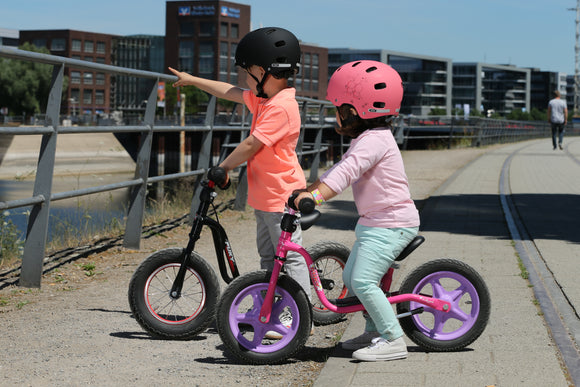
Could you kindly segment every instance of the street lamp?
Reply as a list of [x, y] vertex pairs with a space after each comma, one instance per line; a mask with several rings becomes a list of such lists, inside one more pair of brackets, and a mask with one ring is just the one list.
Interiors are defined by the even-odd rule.
[[579, 105], [580, 101], [579, 99], [580, 79], [580, 65], [579, 61], [580, 47], [580, 0], [577, 0], [577, 6], [574, 8], [569, 8], [567, 10], [576, 11], [576, 17], [575, 50], [575, 64], [574, 87], [574, 113], [575, 115], [580, 113]]
[[69, 98], [69, 100], [72, 110], [72, 115], [75, 116], [76, 116], [76, 112], [75, 108], [76, 104], [77, 103], [75, 98], [73, 97], [71, 98]]

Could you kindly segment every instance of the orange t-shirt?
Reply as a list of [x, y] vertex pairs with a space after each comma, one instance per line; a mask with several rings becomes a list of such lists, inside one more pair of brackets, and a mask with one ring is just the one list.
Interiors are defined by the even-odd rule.
[[245, 104], [253, 115], [250, 133], [265, 145], [251, 158], [247, 162], [248, 192], [248, 204], [255, 209], [270, 212], [282, 212], [286, 202], [293, 190], [306, 188], [306, 183], [304, 174], [299, 162], [295, 150], [299, 138], [301, 122], [299, 108], [295, 98], [295, 88], [286, 88], [270, 98], [259, 98], [249, 90], [245, 90], [243, 94]]

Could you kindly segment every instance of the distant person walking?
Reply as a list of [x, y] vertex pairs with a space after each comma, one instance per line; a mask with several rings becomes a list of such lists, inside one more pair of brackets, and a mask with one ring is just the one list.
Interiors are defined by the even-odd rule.
[[553, 93], [554, 98], [549, 101], [547, 114], [549, 123], [551, 124], [552, 132], [553, 149], [556, 150], [557, 144], [562, 151], [563, 138], [565, 130], [565, 126], [567, 123], [568, 111], [566, 103], [560, 97], [560, 91], [556, 90]]

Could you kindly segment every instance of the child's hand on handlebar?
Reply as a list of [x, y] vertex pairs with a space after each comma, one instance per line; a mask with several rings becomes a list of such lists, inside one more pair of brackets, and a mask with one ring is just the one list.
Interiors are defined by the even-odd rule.
[[231, 182], [227, 173], [223, 167], [216, 166], [209, 169], [208, 174], [208, 179], [212, 181], [219, 187], [224, 190], [230, 186]]
[[294, 192], [295, 194], [298, 193], [294, 201], [294, 204], [296, 208], [299, 208], [299, 205], [300, 201], [306, 198], [311, 199], [309, 200], [314, 200], [313, 195], [309, 192], [305, 190], [297, 191]]

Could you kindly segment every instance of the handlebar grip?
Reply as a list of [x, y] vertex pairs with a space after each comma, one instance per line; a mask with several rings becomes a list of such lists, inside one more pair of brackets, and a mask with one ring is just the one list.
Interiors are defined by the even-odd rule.
[[306, 215], [312, 213], [316, 206], [314, 200], [307, 198], [302, 199], [299, 203], [299, 205], [297, 209], [294, 202], [297, 197], [300, 193], [305, 190], [296, 190], [291, 195], [288, 200], [288, 206], [296, 211], [300, 211], [302, 213]]
[[313, 199], [307, 198], [303, 198], [299, 203], [299, 209], [301, 213], [306, 214], [304, 215], [310, 214], [315, 210], [316, 204]]
[[[228, 179], [228, 175], [224, 168], [217, 166], [216, 166], [209, 169], [208, 174], [207, 176], [209, 180], [213, 181], [216, 185], [222, 189], [227, 189], [229, 186], [230, 181]], [[227, 180], [227, 185], [226, 183]]]

